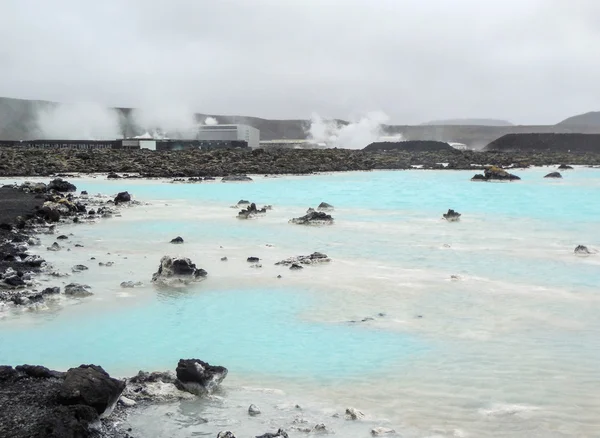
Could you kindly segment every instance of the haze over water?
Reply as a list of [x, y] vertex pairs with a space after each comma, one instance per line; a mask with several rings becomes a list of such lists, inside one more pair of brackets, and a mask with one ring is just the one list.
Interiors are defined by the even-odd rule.
[[[59, 271], [68, 272], [73, 264], [85, 264], [91, 269], [64, 279], [49, 279], [48, 286], [77, 282], [91, 285], [95, 295], [77, 302], [59, 301], [45, 311], [17, 315], [0, 312], [0, 364], [40, 363], [60, 370], [83, 363], [98, 363], [113, 375], [130, 376], [140, 370], [174, 369], [179, 358], [195, 357], [230, 369], [222, 393], [213, 399], [144, 408], [129, 420], [147, 436], [215, 434], [227, 428], [244, 437], [289, 425], [299, 414], [313, 423], [324, 423], [340, 436], [368, 436], [371, 426], [391, 426], [403, 436], [542, 437], [594, 436], [600, 428], [600, 385], [596, 376], [600, 365], [600, 302], [597, 287], [600, 282], [600, 254], [583, 257], [572, 254], [578, 244], [600, 249], [597, 226], [600, 204], [593, 202], [600, 187], [600, 171], [584, 168], [564, 172], [564, 180], [544, 180], [548, 168], [516, 171], [524, 180], [514, 183], [470, 183], [473, 172], [425, 171], [347, 173], [298, 177], [260, 178], [249, 184], [169, 184], [163, 181], [74, 179], [80, 190], [112, 194], [126, 189], [146, 205], [123, 210], [122, 217], [87, 225], [60, 226], [59, 234], [74, 234], [60, 253], [41, 252]], [[156, 289], [149, 281], [163, 254], [184, 255], [209, 272], [205, 281], [182, 290]], [[322, 201], [335, 205], [335, 224], [327, 227], [304, 227], [286, 223]], [[325, 252], [334, 261], [295, 272], [273, 264], [282, 259], [316, 251]], [[240, 221], [231, 206], [241, 199], [274, 207], [262, 218]], [[351, 406], [361, 409], [369, 417], [363, 422], [350, 422], [330, 416]], [[439, 218], [450, 207], [464, 214], [459, 223], [447, 223]], [[257, 403], [264, 412], [260, 418], [248, 419], [248, 404]], [[123, 290], [121, 281], [143, 281], [144, 287]], [[252, 268], [245, 258], [259, 256], [263, 268]], [[168, 243], [176, 235], [185, 238], [181, 247]], [[42, 236], [43, 248], [50, 245], [56, 236]], [[109, 268], [97, 265], [110, 260], [116, 263]]]

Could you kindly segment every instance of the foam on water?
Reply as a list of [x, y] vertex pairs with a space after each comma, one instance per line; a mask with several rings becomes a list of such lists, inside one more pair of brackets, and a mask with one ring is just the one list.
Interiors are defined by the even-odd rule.
[[[0, 311], [0, 363], [34, 362], [58, 368], [89, 362], [100, 363], [116, 375], [131, 375], [139, 369], [172, 369], [179, 357], [197, 357], [231, 369], [220, 398], [147, 408], [131, 418], [132, 425], [144, 428], [144, 436], [159, 436], [166, 430], [178, 430], [172, 435], [211, 434], [228, 427], [250, 436], [294, 422], [296, 401], [306, 407], [310, 422], [325, 422], [343, 436], [365, 436], [371, 426], [388, 425], [408, 436], [592, 436], [600, 427], [600, 384], [595, 376], [600, 365], [600, 294], [600, 254], [580, 258], [572, 253], [577, 244], [600, 248], [596, 226], [600, 205], [592, 201], [600, 185], [600, 172], [582, 168], [566, 172], [562, 181], [543, 180], [548, 168], [517, 171], [524, 181], [507, 184], [470, 183], [472, 172], [432, 171], [352, 173], [301, 177], [257, 178], [250, 184], [170, 184], [160, 181], [81, 179], [75, 183], [89, 192], [115, 193], [124, 190], [151, 204], [123, 210], [123, 216], [91, 225], [61, 226], [60, 234], [73, 234], [60, 253], [41, 252], [61, 273], [82, 262], [91, 269], [65, 278], [42, 277], [43, 284], [90, 283], [95, 296], [79, 301], [62, 299], [41, 311], [18, 314]], [[148, 282], [163, 254], [185, 255], [210, 273], [206, 281], [176, 292], [157, 289]], [[332, 227], [303, 227], [286, 223], [322, 201], [333, 203], [336, 222]], [[273, 263], [285, 258], [315, 251], [327, 253], [334, 261], [295, 272]], [[241, 198], [275, 207], [257, 220], [240, 221], [231, 205]], [[331, 419], [331, 414], [351, 405], [367, 412], [372, 421], [362, 425]], [[448, 223], [439, 219], [449, 207], [462, 213], [461, 222]], [[266, 414], [259, 419], [247, 419], [248, 404], [257, 402]], [[125, 290], [119, 286], [122, 281], [141, 281], [143, 286]], [[247, 256], [261, 257], [262, 269], [251, 269]], [[169, 241], [180, 234], [185, 244], [173, 246]], [[43, 249], [54, 241], [52, 236], [42, 236]], [[271, 388], [278, 391], [255, 391], [248, 387]], [[97, 264], [108, 261], [116, 263], [108, 268]]]

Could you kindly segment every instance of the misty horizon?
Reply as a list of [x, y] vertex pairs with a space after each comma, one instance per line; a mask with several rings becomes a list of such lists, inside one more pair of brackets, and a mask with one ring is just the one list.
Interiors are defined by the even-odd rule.
[[367, 0], [284, 2], [231, 0], [227, 2], [180, 0], [133, 0], [90, 4], [67, 0], [49, 3], [38, 0], [25, 0], [0, 4], [0, 51], [4, 63], [0, 75], [0, 96], [59, 102], [93, 102], [102, 106], [144, 108], [165, 104], [218, 114], [245, 115], [278, 120], [305, 119], [315, 112], [328, 119], [358, 120], [362, 115], [375, 111], [387, 114], [391, 125], [414, 125], [436, 120], [474, 118], [505, 120], [521, 125], [551, 125], [571, 116], [599, 109], [599, 99], [593, 92], [600, 67], [590, 48], [600, 44], [600, 4], [592, 0], [456, 1], [379, 0], [375, 5]]

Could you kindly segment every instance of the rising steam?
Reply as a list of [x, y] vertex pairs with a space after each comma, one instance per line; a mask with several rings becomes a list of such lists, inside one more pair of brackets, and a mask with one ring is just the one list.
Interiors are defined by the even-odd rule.
[[42, 108], [36, 113], [36, 121], [38, 138], [57, 140], [113, 140], [121, 137], [121, 130], [119, 122], [119, 115], [116, 110], [112, 110], [93, 103], [78, 103], [74, 104], [60, 104], [55, 106]]
[[[307, 133], [309, 140], [315, 143], [324, 143], [330, 147], [335, 147], [351, 149], [361, 149], [373, 142], [380, 140], [386, 134], [383, 125], [390, 119], [384, 112], [371, 112], [355, 121], [347, 124], [338, 122], [334, 120], [325, 120], [319, 114], [314, 113], [311, 118], [311, 123]], [[396, 137], [395, 141], [401, 140]]]
[[154, 105], [141, 109], [137, 109], [132, 112], [132, 120], [137, 129], [150, 134], [155, 138], [195, 138], [198, 124], [194, 115], [193, 111], [183, 106], [169, 105]]
[[204, 125], [210, 125], [208, 126], [218, 125], [218, 122], [216, 118], [212, 117], [208, 116], [210, 117], [206, 117], [206, 118], [204, 121]]

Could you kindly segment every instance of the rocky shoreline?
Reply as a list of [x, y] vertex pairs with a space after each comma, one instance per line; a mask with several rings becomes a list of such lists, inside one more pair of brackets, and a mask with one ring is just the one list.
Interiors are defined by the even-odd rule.
[[453, 150], [419, 151], [373, 151], [338, 149], [310, 150], [221, 150], [203, 151], [197, 150], [162, 152], [143, 150], [6, 149], [2, 148], [0, 152], [0, 176], [47, 176], [64, 173], [122, 173], [135, 174], [145, 178], [159, 177], [182, 178], [213, 177], [246, 174], [309, 174], [319, 172], [386, 170], [404, 170], [418, 166], [425, 169], [475, 170], [491, 164], [505, 168], [550, 165], [565, 163], [579, 165], [600, 165], [600, 153], [578, 153], [543, 151], [519, 152], [484, 152]]
[[[73, 184], [60, 178], [56, 178], [47, 184], [40, 182], [0, 187], [0, 204], [2, 208], [0, 215], [0, 311], [16, 307], [34, 307], [43, 306], [47, 298], [62, 294], [72, 297], [82, 297], [92, 295], [88, 286], [73, 283], [66, 286], [63, 292], [60, 287], [46, 287], [42, 289], [36, 281], [35, 276], [44, 271], [48, 271], [52, 268], [40, 254], [31, 254], [31, 250], [39, 247], [40, 242], [36, 235], [41, 234], [54, 234], [58, 223], [84, 223], [112, 217], [119, 214], [119, 210], [122, 206], [135, 204], [128, 192], [120, 192], [115, 198], [99, 196], [90, 196], [84, 191], [76, 195], [77, 187]], [[69, 236], [57, 236], [57, 241], [46, 249], [53, 252], [62, 250], [61, 242]], [[73, 270], [87, 270], [85, 265], [76, 265]]]

